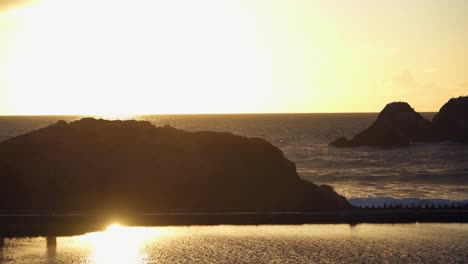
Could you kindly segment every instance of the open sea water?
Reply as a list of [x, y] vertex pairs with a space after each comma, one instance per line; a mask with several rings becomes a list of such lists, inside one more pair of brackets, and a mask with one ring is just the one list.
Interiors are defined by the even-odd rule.
[[[210, 226], [160, 227], [129, 227], [113, 225], [103, 231], [65, 237], [0, 238], [0, 263], [116, 263], [317, 263], [468, 263], [468, 224], [414, 224], [407, 224], [310, 225]], [[351, 136], [369, 126], [378, 114], [269, 114], [265, 115], [156, 115], [131, 117], [142, 120], [147, 120], [156, 125], [168, 125], [190, 131], [209, 130], [230, 132], [240, 135], [265, 138], [284, 152], [285, 156], [295, 162], [300, 176], [315, 183], [331, 185], [356, 205], [390, 203], [467, 202], [468, 196], [468, 146], [447, 142], [436, 144], [414, 144], [410, 147], [384, 149], [363, 147], [350, 149], [340, 149], [328, 146], [329, 142], [340, 136]], [[39, 117], [0, 117], [0, 141], [52, 124], [59, 120], [73, 121], [82, 117], [61, 117], [43, 116]], [[429, 120], [434, 114], [424, 114]]]
[[[368, 127], [377, 118], [377, 113], [363, 113], [361, 114], [261, 114], [217, 115], [157, 115], [135, 116], [129, 118], [149, 121], [158, 126], [167, 125], [189, 131], [207, 130], [229, 132], [243, 136], [264, 138], [282, 150], [285, 156], [296, 163], [299, 175], [303, 178], [318, 184], [328, 184], [334, 187], [337, 192], [347, 197], [353, 204], [362, 205], [401, 203], [411, 204], [426, 203], [446, 203], [451, 204], [454, 200], [463, 203], [468, 202], [468, 145], [447, 142], [439, 143], [418, 143], [404, 148], [377, 148], [365, 147], [342, 149], [329, 146], [328, 143], [340, 136], [350, 137]], [[77, 116], [61, 116], [9, 117], [0, 117], [0, 141], [52, 124], [60, 120], [72, 121], [81, 118]], [[435, 113], [422, 113], [429, 121]]]

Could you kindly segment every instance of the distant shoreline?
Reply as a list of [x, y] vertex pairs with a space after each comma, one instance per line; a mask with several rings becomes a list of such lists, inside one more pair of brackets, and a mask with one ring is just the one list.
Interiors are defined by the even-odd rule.
[[349, 224], [372, 223], [388, 224], [397, 223], [468, 223], [468, 210], [405, 210], [391, 210], [369, 211], [357, 210], [357, 211], [303, 212], [246, 212], [224, 213], [167, 213], [145, 214], [113, 215], [71, 214], [55, 215], [26, 214], [18, 215], [0, 215], [0, 237], [49, 236], [70, 236], [103, 230], [112, 223], [119, 223], [126, 226], [179, 226], [202, 225], [289, 225], [312, 224]]

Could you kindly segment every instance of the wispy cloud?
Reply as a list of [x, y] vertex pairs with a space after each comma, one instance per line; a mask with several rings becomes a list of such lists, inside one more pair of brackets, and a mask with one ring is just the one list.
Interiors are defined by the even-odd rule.
[[468, 81], [466, 82], [464, 82], [459, 85], [459, 90], [464, 93], [468, 93]]
[[378, 54], [382, 54], [386, 53], [389, 54], [394, 54], [398, 52], [399, 51], [397, 48], [393, 47], [387, 47], [375, 45], [365, 44], [363, 44], [358, 47], [358, 50], [362, 53], [375, 55]]
[[411, 87], [416, 85], [417, 83], [414, 78], [412, 73], [409, 71], [404, 71], [404, 72], [394, 75], [392, 79], [394, 85], [405, 88]]
[[[418, 111], [432, 111], [436, 105], [442, 105], [444, 100], [447, 98], [441, 96], [439, 92], [440, 90], [447, 89], [439, 85], [441, 84], [431, 81], [425, 81], [415, 78], [411, 71], [405, 71], [400, 73], [393, 76], [391, 82], [390, 90], [396, 95], [398, 100], [407, 100]], [[449, 97], [454, 94], [459, 94], [455, 92], [449, 92]]]
[[434, 73], [439, 71], [439, 68], [435, 67], [432, 67], [424, 69], [424, 72], [427, 73]]
[[393, 85], [398, 88], [401, 88], [416, 91], [427, 91], [440, 88], [438, 84], [433, 82], [423, 82], [415, 79], [411, 71], [405, 71], [404, 72], [394, 75], [392, 79]]

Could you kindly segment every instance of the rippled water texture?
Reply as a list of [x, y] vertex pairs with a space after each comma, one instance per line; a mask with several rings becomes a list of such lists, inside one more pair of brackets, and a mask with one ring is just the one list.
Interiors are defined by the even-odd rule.
[[[298, 114], [276, 115], [164, 115], [140, 116], [135, 118], [142, 120], [148, 120], [157, 125], [170, 125], [177, 128], [192, 131], [207, 130], [232, 132], [240, 135], [261, 137], [266, 139], [283, 150], [286, 156], [297, 164], [299, 174], [304, 178], [316, 183], [332, 185], [339, 192], [347, 197], [388, 196], [403, 198], [417, 197], [422, 198], [468, 199], [468, 146], [454, 143], [426, 144], [416, 144], [406, 148], [381, 149], [365, 147], [346, 149], [340, 149], [328, 146], [329, 142], [340, 136], [351, 136], [368, 127], [375, 119], [377, 114]], [[79, 117], [0, 117], [0, 141], [55, 122], [60, 119], [71, 121]], [[423, 114], [429, 121], [434, 114]]]
[[202, 226], [180, 227], [133, 227], [111, 226], [105, 231], [70, 237], [29, 238], [3, 239], [3, 246], [0, 250], [0, 259], [5, 263], [133, 263], [316, 263], [468, 263], [468, 224], [361, 224], [353, 226], [343, 224], [341, 225], [254, 226]]

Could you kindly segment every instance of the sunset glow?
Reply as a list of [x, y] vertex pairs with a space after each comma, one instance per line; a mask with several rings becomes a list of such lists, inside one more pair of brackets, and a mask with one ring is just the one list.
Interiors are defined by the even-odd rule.
[[468, 7], [467, 1], [368, 1], [362, 8], [355, 6], [353, 1], [182, 1], [39, 0], [35, 1], [8, 1], [0, 5], [0, 115], [29, 114], [85, 114], [117, 116], [135, 114], [186, 113], [317, 112], [379, 112], [388, 101], [407, 101], [419, 111], [437, 111], [449, 97], [468, 94], [466, 70], [468, 36], [466, 11]]
[[81, 247], [91, 249], [90, 260], [93, 263], [124, 263], [128, 264], [133, 263], [142, 263], [145, 258], [144, 249], [145, 243], [157, 241], [158, 237], [162, 235], [164, 229], [160, 228], [152, 228], [150, 231], [148, 228], [138, 227], [127, 227], [117, 224], [113, 224], [108, 226], [105, 231], [85, 234], [81, 236], [73, 237], [69, 243], [77, 243]]

